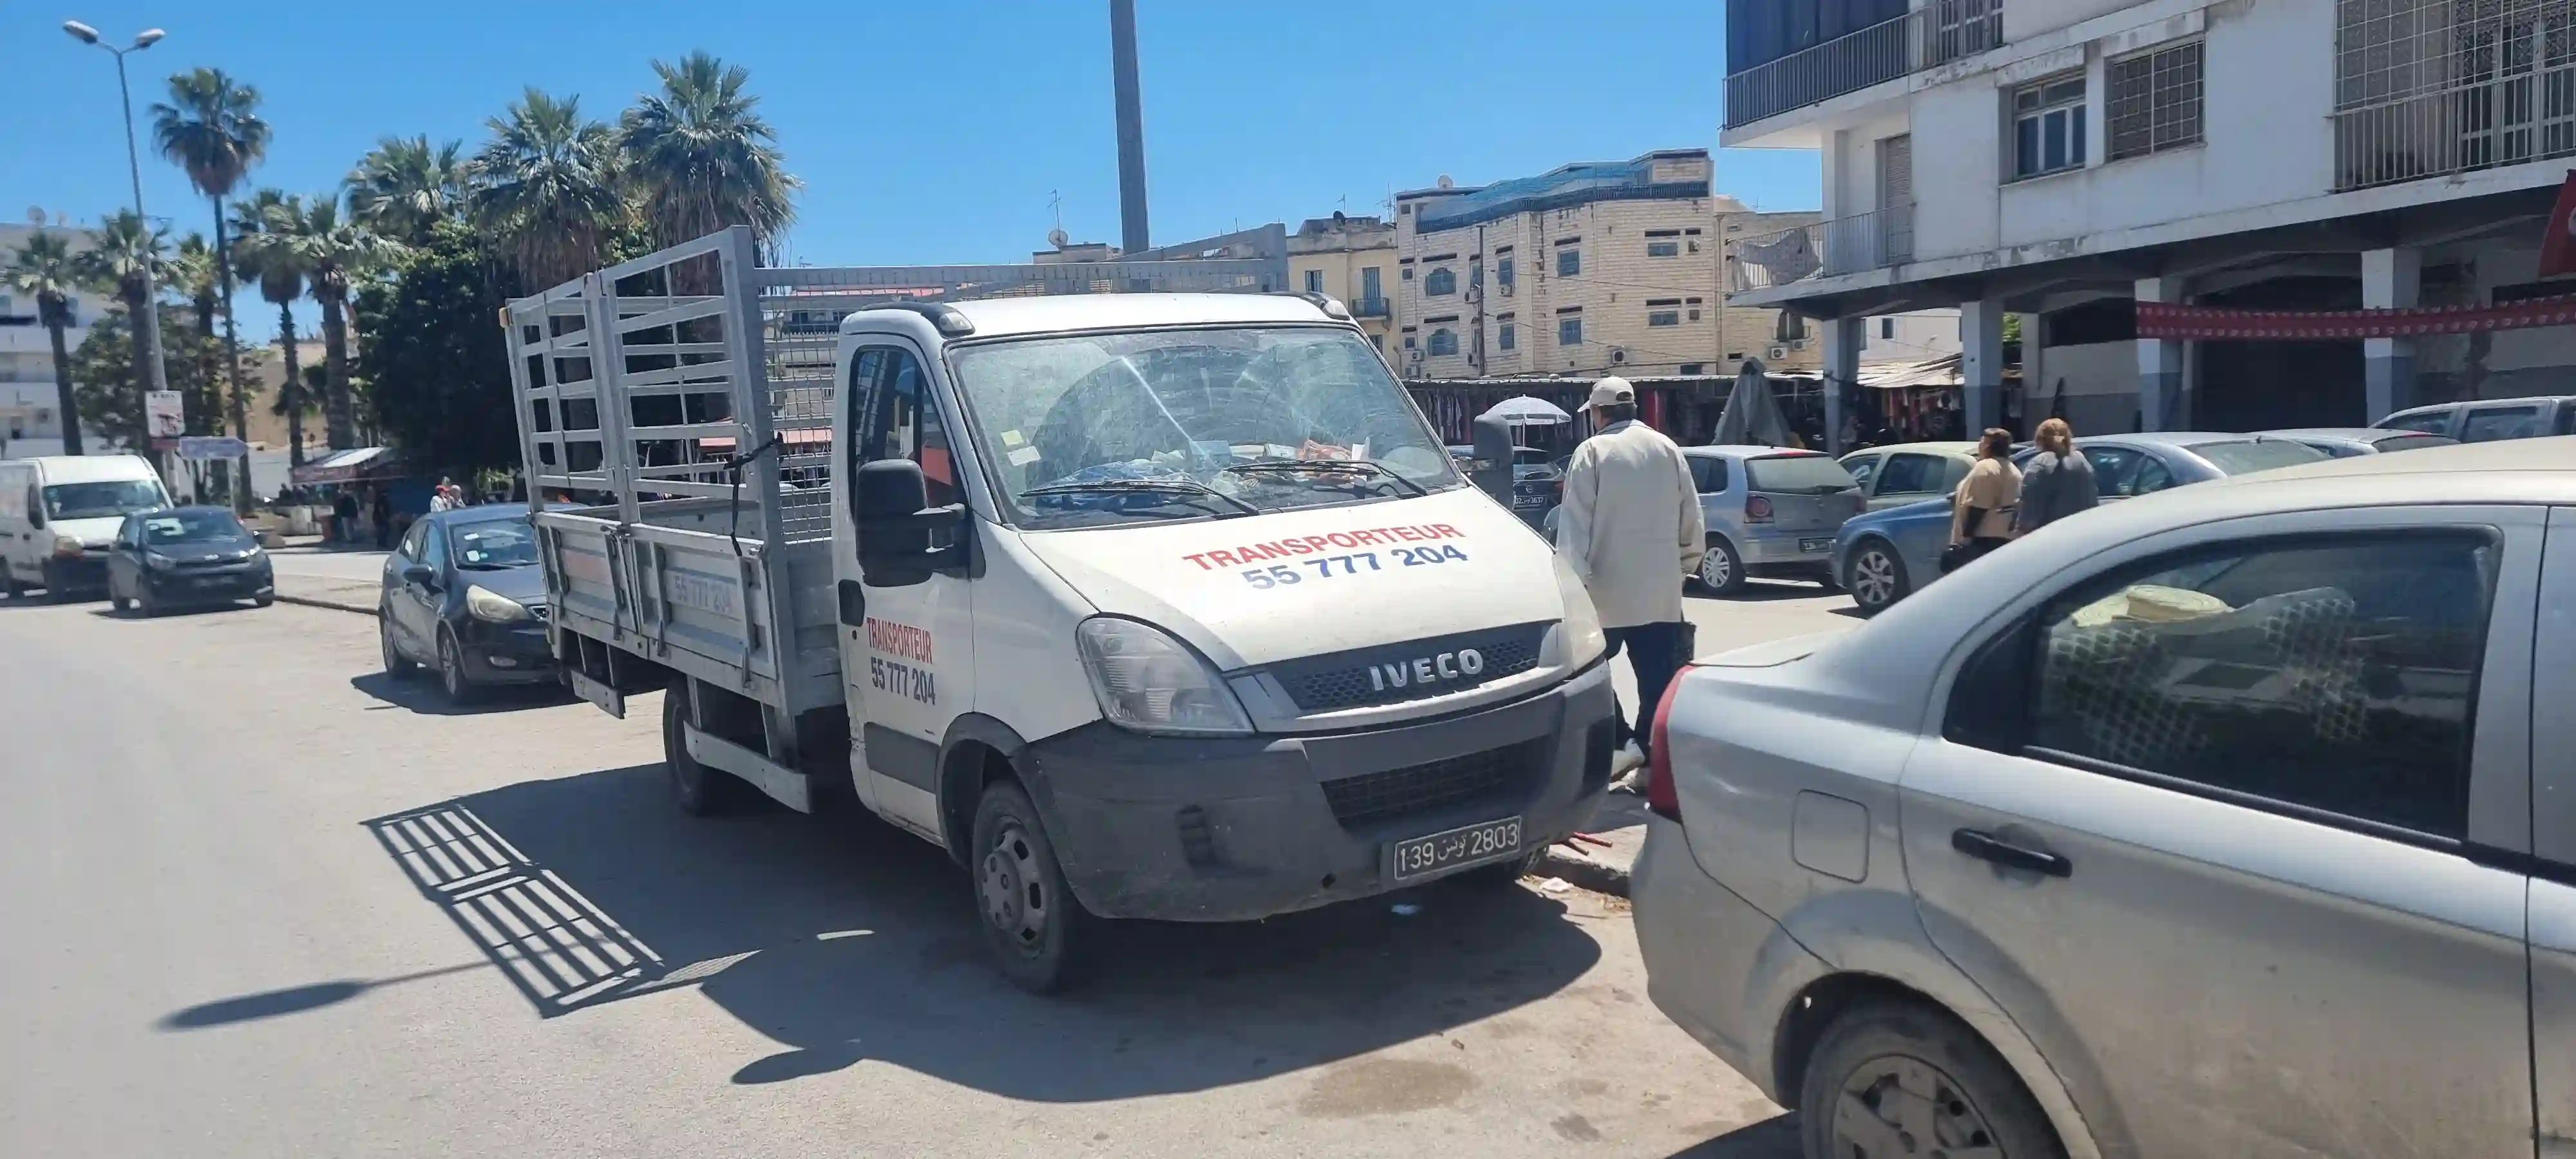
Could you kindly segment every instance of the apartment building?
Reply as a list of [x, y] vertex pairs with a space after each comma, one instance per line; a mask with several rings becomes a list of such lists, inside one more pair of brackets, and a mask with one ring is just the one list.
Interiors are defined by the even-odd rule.
[[1328, 294], [1344, 302], [1374, 344], [1391, 358], [1398, 352], [1395, 330], [1394, 287], [1397, 274], [1397, 227], [1375, 216], [1350, 216], [1338, 211], [1329, 218], [1307, 219], [1286, 239], [1291, 289], [1303, 292]]
[[[0, 285], [0, 457], [55, 453], [60, 450], [61, 420], [51, 342], [35, 299]], [[89, 334], [89, 328], [113, 299], [84, 293], [73, 295], [69, 304], [72, 322], [65, 335], [67, 350], [76, 350]], [[36, 229], [28, 225], [0, 225], [0, 269], [8, 265]], [[56, 231], [76, 237], [82, 236], [79, 230]]]
[[[1785, 308], [1815, 320], [1829, 375], [1855, 371], [1869, 314], [1934, 307], [1958, 309], [1968, 428], [2063, 411], [2085, 429], [2239, 429], [2368, 421], [2417, 402], [2576, 391], [2576, 337], [2557, 324], [2576, 281], [2538, 275], [2542, 229], [2576, 141], [2576, 0], [2148, 0], [1730, 0], [1723, 145], [1817, 150], [1823, 163], [1823, 221], [1733, 243], [1729, 306]], [[2021, 314], [2029, 398], [2007, 399], [2002, 384], [2002, 328], [2006, 313]]]
[[1657, 151], [1623, 162], [1571, 164], [1537, 176], [1470, 187], [1448, 182], [1395, 195], [1397, 346], [1390, 358], [1408, 380], [1551, 376], [1708, 376], [1733, 374], [1745, 357], [1761, 358], [1773, 370], [1813, 369], [1819, 355], [1800, 323], [1783, 324], [1776, 307], [1729, 311], [1718, 299], [1723, 237], [1783, 227], [1728, 197], [1713, 194], [1707, 149]]

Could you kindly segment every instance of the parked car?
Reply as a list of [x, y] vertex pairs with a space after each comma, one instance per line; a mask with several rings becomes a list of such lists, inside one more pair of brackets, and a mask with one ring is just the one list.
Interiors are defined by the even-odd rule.
[[24, 587], [42, 587], [57, 602], [106, 588], [110, 545], [129, 513], [172, 507], [171, 499], [151, 464], [129, 453], [83, 456], [54, 456], [0, 462], [0, 595], [16, 597]]
[[1870, 510], [1902, 506], [1952, 494], [1973, 466], [1977, 444], [1970, 440], [1901, 444], [1863, 449], [1846, 453], [1838, 460], [1862, 487]]
[[[1533, 527], [1542, 528], [1552, 539], [1553, 525], [1547, 517], [1561, 501], [1564, 455], [1552, 460], [1543, 448], [1522, 447], [1515, 449], [1510, 505], [1513, 512]], [[1474, 461], [1474, 447], [1465, 445], [1449, 445], [1447, 449], [1454, 463], [1463, 471]]]
[[172, 608], [253, 601], [259, 607], [271, 606], [275, 598], [273, 565], [254, 535], [227, 508], [187, 506], [127, 515], [112, 540], [107, 562], [106, 589], [113, 609], [121, 613], [133, 608], [148, 617]]
[[2359, 427], [2355, 428], [2300, 428], [2261, 432], [2265, 437], [2284, 438], [2304, 443], [2337, 458], [2457, 445], [2458, 440], [2445, 436], [2407, 430]]
[[1865, 508], [1861, 488], [1838, 462], [1820, 453], [1763, 446], [1682, 447], [1689, 462], [1707, 526], [1708, 546], [1696, 576], [1704, 587], [1717, 594], [1736, 594], [1749, 576], [1809, 579], [1831, 588], [1835, 574], [1830, 566], [1833, 537], [1842, 524]]
[[[2079, 438], [2075, 444], [2093, 466], [2100, 498], [2109, 503], [2186, 484], [2324, 459], [2328, 454], [2298, 441], [2259, 435], [2199, 432], [2152, 432]], [[1939, 558], [1949, 539], [1953, 508], [1948, 495], [1920, 503], [1872, 512], [1845, 523], [1835, 540], [1832, 567], [1864, 614], [1875, 614], [1938, 577]], [[2026, 447], [2015, 454], [2018, 462], [2033, 453]]]
[[2576, 666], [2534, 661], [2576, 651], [2576, 559], [2564, 543], [2576, 503], [2576, 438], [2333, 461], [2127, 503], [2052, 525], [1977, 563], [1986, 583], [1941, 585], [1849, 635], [1730, 652], [1679, 677], [1654, 720], [1648, 831], [1631, 886], [1651, 1001], [1800, 1119], [1807, 1157], [1911, 1154], [2216, 1156], [2528, 1154], [2532, 1138], [2566, 1130], [2576, 979], [2576, 894], [2553, 868], [2576, 858], [2576, 814], [2556, 804], [2576, 788]]
[[2466, 443], [2576, 434], [2576, 396], [2547, 396], [2514, 399], [2448, 403], [2401, 410], [2371, 425], [2378, 428], [2443, 435]]
[[490, 505], [428, 514], [413, 523], [387, 560], [383, 575], [379, 622], [383, 665], [389, 676], [407, 677], [420, 665], [432, 665], [445, 697], [453, 703], [467, 703], [483, 686], [553, 681], [557, 677], [547, 630], [549, 604], [534, 531], [525, 507]]

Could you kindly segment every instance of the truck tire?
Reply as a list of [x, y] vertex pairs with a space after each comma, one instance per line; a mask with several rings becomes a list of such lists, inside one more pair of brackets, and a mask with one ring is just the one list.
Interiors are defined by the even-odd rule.
[[970, 864], [983, 931], [1000, 969], [1013, 984], [1035, 994], [1052, 994], [1080, 980], [1089, 963], [1087, 954], [1098, 924], [1069, 889], [1038, 812], [1028, 795], [1015, 781], [999, 780], [986, 787], [978, 804], [972, 828]]
[[1809, 1059], [1799, 1090], [1805, 1155], [1917, 1155], [1972, 1152], [2007, 1159], [2063, 1159], [2064, 1151], [2043, 1112], [2012, 1070], [1979, 1035], [1947, 1012], [1917, 1002], [1869, 1001], [1842, 1013], [1824, 1032]]
[[688, 754], [683, 729], [690, 700], [685, 681], [676, 681], [664, 695], [663, 726], [667, 770], [675, 801], [686, 815], [705, 817], [729, 812], [740, 803], [748, 787], [733, 775], [703, 766]]

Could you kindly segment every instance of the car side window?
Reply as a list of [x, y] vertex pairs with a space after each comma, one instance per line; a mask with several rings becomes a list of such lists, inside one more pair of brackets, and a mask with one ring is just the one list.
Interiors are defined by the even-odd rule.
[[1970, 663], [1951, 705], [1953, 740], [2081, 764], [2449, 837], [2465, 833], [2472, 731], [2498, 554], [2493, 537], [2478, 531], [2428, 530], [2247, 541], [2172, 555], [2078, 584]]
[[1728, 461], [1714, 457], [1693, 455], [1687, 456], [1696, 491], [1702, 494], [1716, 494], [1725, 492], [1729, 485]]
[[422, 551], [415, 559], [442, 577], [445, 573], [448, 555], [446, 537], [443, 532], [434, 527], [428, 527], [420, 545]]
[[421, 559], [423, 539], [428, 529], [427, 523], [416, 523], [409, 528], [396, 553], [407, 560], [417, 561]]
[[2461, 441], [2471, 443], [2537, 437], [2546, 432], [2541, 411], [2538, 406], [2476, 408], [2468, 412], [2462, 425]]
[[1877, 494], [1876, 490], [1871, 487], [1871, 480], [1878, 470], [1882, 457], [1877, 455], [1853, 455], [1842, 460], [1842, 464], [1866, 493]]
[[2095, 473], [2098, 494], [2105, 496], [2127, 495], [2139, 463], [2140, 455], [2125, 448], [2092, 446], [2079, 448]]
[[2149, 456], [2141, 456], [2135, 473], [2128, 484], [2124, 493], [2134, 496], [2146, 495], [2172, 487], [2176, 481], [2169, 467], [2160, 460]]
[[1945, 460], [1934, 456], [1919, 454], [1901, 453], [1890, 456], [1881, 478], [1880, 494], [1929, 494], [1938, 490]]
[[861, 464], [888, 459], [910, 459], [921, 466], [931, 506], [942, 506], [960, 500], [953, 450], [920, 363], [910, 351], [893, 346], [864, 349], [854, 361], [853, 389], [858, 392], [854, 401], [851, 478]]
[[2560, 405], [2556, 430], [2559, 435], [2576, 434], [2576, 402], [2568, 402]]
[[2379, 424], [2383, 429], [2404, 430], [2447, 435], [2452, 412], [2443, 410], [2390, 418]]

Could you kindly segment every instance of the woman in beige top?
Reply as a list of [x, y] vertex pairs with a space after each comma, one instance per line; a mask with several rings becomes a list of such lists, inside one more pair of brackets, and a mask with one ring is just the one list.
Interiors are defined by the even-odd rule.
[[1964, 563], [2004, 544], [2012, 535], [2023, 483], [2020, 472], [2011, 461], [2012, 434], [1999, 427], [1984, 431], [1977, 452], [1977, 461], [1954, 495], [1954, 515], [1950, 543], [1968, 547], [1965, 553], [1947, 553], [1959, 557], [1951, 566]]

